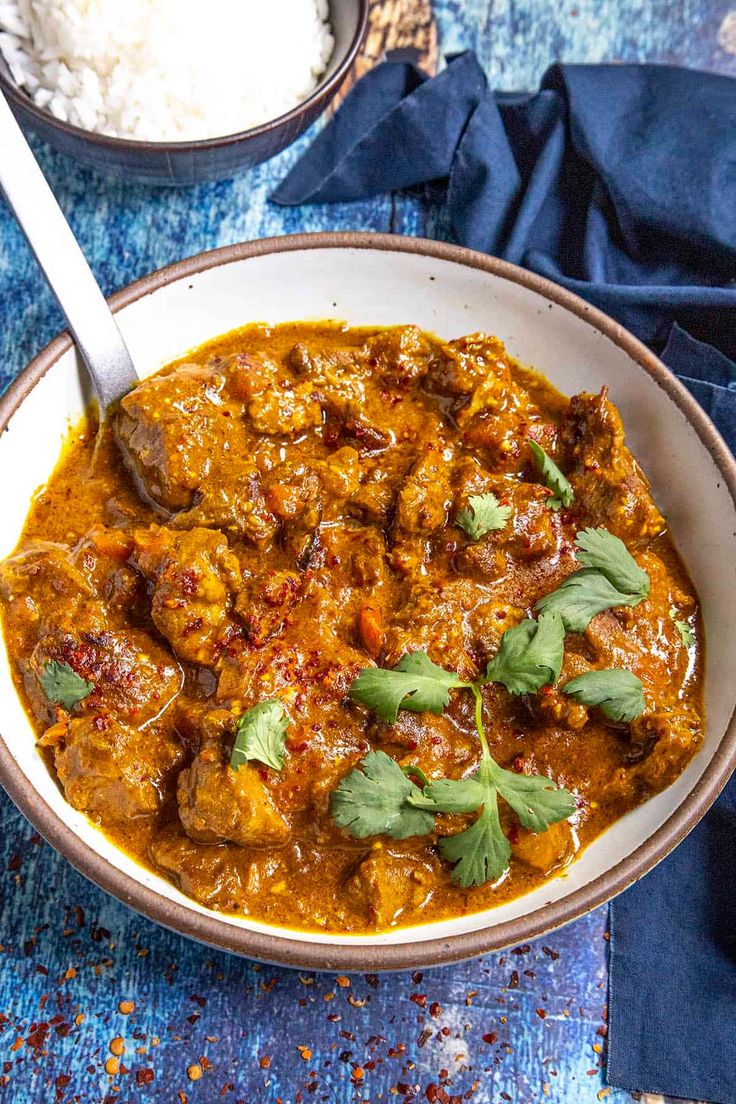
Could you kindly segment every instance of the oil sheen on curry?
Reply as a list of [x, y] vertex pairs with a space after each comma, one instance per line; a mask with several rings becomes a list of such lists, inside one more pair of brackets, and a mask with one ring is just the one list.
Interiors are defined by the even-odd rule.
[[327, 324], [253, 325], [218, 339], [149, 378], [126, 396], [97, 446], [92, 422], [73, 431], [55, 472], [34, 501], [17, 550], [0, 568], [5, 638], [19, 690], [66, 799], [130, 854], [207, 907], [298, 928], [358, 933], [458, 916], [510, 900], [560, 873], [580, 849], [626, 812], [673, 782], [701, 744], [703, 643], [697, 598], [606, 392], [565, 398], [542, 378], [512, 362], [497, 339], [479, 333], [445, 343], [410, 326], [368, 331]]

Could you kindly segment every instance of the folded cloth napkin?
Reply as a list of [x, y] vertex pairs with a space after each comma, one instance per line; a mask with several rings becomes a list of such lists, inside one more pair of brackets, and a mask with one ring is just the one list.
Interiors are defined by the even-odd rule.
[[[493, 94], [475, 57], [468, 52], [453, 59], [439, 76], [429, 79], [408, 63], [385, 62], [361, 80], [272, 197], [281, 205], [350, 200], [433, 181], [446, 181], [446, 206], [453, 233], [461, 244], [497, 255], [549, 277], [613, 315], [663, 356], [710, 415], [733, 450], [736, 446], [736, 120], [736, 80], [664, 66], [552, 66], [536, 94]], [[709, 814], [669, 858], [612, 904], [608, 1078], [616, 1086], [730, 1104], [736, 1102], [736, 783], [734, 779]]]

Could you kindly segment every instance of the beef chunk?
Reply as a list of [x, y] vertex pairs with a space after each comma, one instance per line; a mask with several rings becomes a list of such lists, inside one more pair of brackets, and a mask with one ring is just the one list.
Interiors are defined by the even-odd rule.
[[337, 450], [324, 460], [315, 465], [325, 495], [334, 500], [343, 501], [349, 498], [357, 490], [360, 473], [360, 457], [358, 452], [350, 446], [346, 446]]
[[323, 399], [324, 424], [322, 433], [325, 444], [331, 447], [346, 445], [352, 446], [362, 454], [370, 456], [383, 452], [395, 443], [394, 433], [389, 429], [384, 430], [361, 411], [361, 405], [358, 401], [338, 399], [332, 397]]
[[432, 451], [416, 460], [398, 493], [396, 512], [396, 529], [409, 534], [426, 534], [435, 532], [445, 527], [452, 495], [448, 474], [448, 462], [436, 451]]
[[456, 397], [458, 408], [456, 418], [465, 446], [481, 456], [488, 470], [495, 472], [519, 472], [523, 470], [525, 459], [525, 438], [532, 437], [549, 450], [555, 431], [553, 424], [544, 417], [527, 390], [515, 380], [502, 344], [497, 340], [478, 333], [443, 346], [439, 358], [428, 376], [440, 393]]
[[665, 521], [652, 500], [647, 479], [625, 444], [624, 431], [619, 413], [607, 397], [607, 389], [603, 388], [599, 395], [581, 393], [570, 400], [569, 411], [561, 427], [560, 444], [560, 465], [571, 483], [576, 497], [584, 506], [590, 524], [606, 527], [631, 547], [644, 547], [665, 528]]
[[[393, 725], [374, 719], [370, 731], [372, 739], [385, 751], [400, 762], [418, 764], [430, 777], [443, 776], [449, 768], [456, 771], [460, 768], [465, 771], [475, 764], [479, 753], [478, 739], [470, 716], [466, 726], [458, 725], [457, 718], [446, 713], [439, 715], [428, 713], [417, 714], [408, 710], [400, 710], [396, 721]], [[461, 703], [462, 699], [458, 695], [457, 702]]]
[[470, 396], [490, 376], [511, 380], [504, 346], [499, 339], [477, 332], [442, 345], [432, 360], [428, 382], [432, 390], [444, 395], [462, 398]]
[[64, 622], [44, 632], [30, 658], [29, 669], [33, 677], [25, 682], [34, 711], [47, 724], [56, 713], [46, 700], [39, 679], [49, 660], [68, 664], [80, 677], [93, 684], [94, 690], [74, 708], [77, 713], [115, 717], [133, 726], [141, 726], [163, 713], [179, 694], [182, 678], [179, 666], [164, 649], [142, 630], [105, 628], [105, 614], [102, 608], [87, 607], [82, 615], [79, 611], [75, 623]]
[[160, 807], [167, 780], [180, 760], [181, 752], [175, 741], [158, 730], [155, 725], [140, 729], [100, 715], [74, 718], [68, 724], [63, 741], [56, 746], [54, 754], [56, 770], [69, 803], [101, 824], [121, 824], [128, 819], [155, 814]]
[[474, 678], [475, 668], [465, 648], [464, 611], [458, 600], [458, 589], [451, 584], [439, 592], [430, 586], [423, 587], [419, 585], [413, 587], [405, 602], [398, 610], [386, 631], [385, 663], [392, 668], [405, 653], [422, 649], [427, 651], [433, 662], [456, 671], [463, 677], [470, 675]]
[[373, 521], [383, 525], [387, 522], [393, 508], [396, 497], [396, 490], [391, 472], [385, 469], [377, 467], [367, 473], [356, 490], [348, 504], [348, 512], [353, 516], [363, 521]]
[[694, 710], [681, 706], [646, 713], [631, 723], [629, 744], [622, 757], [629, 762], [615, 772], [602, 794], [602, 801], [641, 800], [668, 787], [681, 773], [702, 741], [702, 726]]
[[361, 352], [373, 369], [378, 372], [383, 383], [389, 386], [406, 387], [426, 376], [433, 350], [426, 338], [416, 326], [409, 325], [396, 327], [382, 332], [368, 339]]
[[408, 914], [418, 913], [427, 903], [431, 895], [436, 875], [433, 862], [422, 859], [417, 855], [396, 852], [378, 846], [360, 862], [346, 884], [346, 890], [354, 905], [365, 912], [372, 926], [378, 930], [389, 928], [399, 920], [406, 921]]
[[212, 741], [205, 744], [190, 766], [179, 774], [177, 793], [180, 820], [189, 837], [201, 843], [230, 842], [249, 847], [273, 846], [284, 842], [288, 836], [288, 825], [277, 809], [269, 791], [261, 779], [257, 766], [246, 764], [235, 771], [224, 760], [224, 750], [220, 741]]
[[253, 864], [245, 852], [238, 846], [205, 846], [194, 841], [186, 835], [180, 825], [170, 824], [163, 828], [151, 841], [150, 856], [154, 866], [172, 878], [183, 893], [210, 908], [234, 911], [243, 907], [251, 892], [253, 879]]
[[512, 507], [508, 526], [494, 535], [500, 544], [518, 560], [533, 560], [556, 555], [560, 535], [559, 516], [548, 507], [549, 494], [547, 489], [535, 484], [521, 483], [509, 494], [503, 496], [503, 501]]
[[253, 396], [247, 407], [247, 416], [255, 430], [260, 433], [295, 437], [306, 430], [320, 427], [322, 420], [322, 412], [313, 386], [309, 383], [300, 383], [292, 387], [281, 384], [260, 392]]
[[68, 613], [72, 616], [77, 606], [97, 597], [97, 590], [93, 583], [77, 565], [71, 549], [66, 545], [45, 541], [33, 541], [25, 544], [22, 550], [0, 563], [0, 592], [10, 604], [14, 614], [23, 612], [23, 619], [31, 625], [37, 625], [43, 620], [46, 609], [62, 600]]
[[567, 862], [574, 854], [575, 846], [571, 828], [565, 820], [550, 825], [544, 832], [536, 833], [519, 826], [515, 827], [512, 836], [511, 846], [513, 857], [536, 870], [544, 873], [548, 873]]
[[290, 612], [302, 596], [304, 577], [296, 572], [284, 570], [256, 574], [246, 579], [238, 594], [235, 605], [236, 612], [244, 623], [249, 641], [258, 647], [282, 631]]
[[278, 522], [266, 505], [259, 471], [254, 464], [242, 459], [221, 458], [213, 468], [212, 475], [201, 488], [197, 490], [191, 508], [174, 516], [171, 523], [174, 528], [186, 529], [204, 527], [219, 529], [248, 541], [257, 546], [262, 546], [272, 539], [278, 528]]
[[179, 658], [194, 663], [211, 666], [216, 660], [218, 643], [229, 624], [229, 608], [232, 594], [240, 584], [240, 568], [223, 535], [213, 530], [200, 528], [178, 532], [153, 526], [147, 530], [137, 530], [134, 535], [136, 564], [153, 585], [152, 602], [152, 617], [158, 629], [169, 641]]
[[224, 453], [239, 456], [245, 453], [245, 435], [240, 419], [240, 406], [226, 400], [222, 393], [226, 377], [212, 368], [184, 365], [170, 372], [143, 381], [122, 399], [115, 424], [116, 434], [126, 463], [142, 493], [155, 503], [171, 511], [186, 509], [192, 504], [194, 492], [204, 484], [217, 458]]

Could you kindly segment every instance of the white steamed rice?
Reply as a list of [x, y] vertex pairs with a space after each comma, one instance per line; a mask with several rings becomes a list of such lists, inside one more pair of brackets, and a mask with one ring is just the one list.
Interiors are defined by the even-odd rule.
[[187, 141], [228, 135], [276, 118], [307, 98], [324, 72], [334, 46], [325, 0], [142, 0], [0, 0], [0, 48], [15, 81], [41, 106], [59, 118], [89, 130], [120, 137], [156, 141]]

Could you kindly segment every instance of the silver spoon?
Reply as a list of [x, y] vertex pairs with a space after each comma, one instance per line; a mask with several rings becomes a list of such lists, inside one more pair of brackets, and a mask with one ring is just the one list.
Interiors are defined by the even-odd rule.
[[26, 238], [65, 317], [93, 383], [99, 404], [101, 423], [112, 405], [138, 383], [138, 377], [126, 344], [91, 270], [4, 96], [0, 92], [0, 185], [19, 226]]

